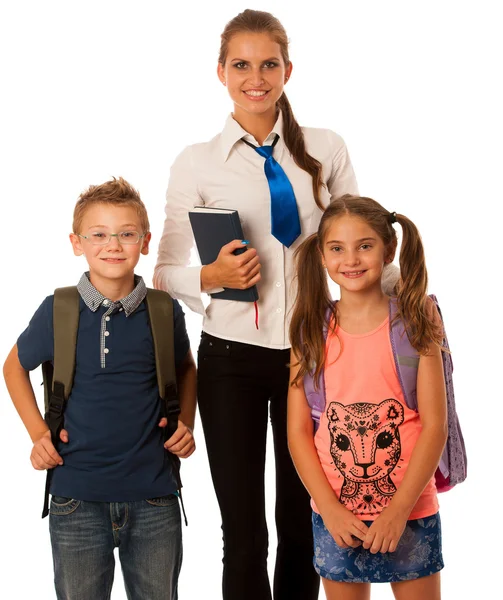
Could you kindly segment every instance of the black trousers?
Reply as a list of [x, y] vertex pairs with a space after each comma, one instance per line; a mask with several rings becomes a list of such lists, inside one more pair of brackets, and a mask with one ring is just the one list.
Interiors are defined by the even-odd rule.
[[310, 504], [308, 495], [296, 473], [287, 446], [287, 404], [289, 351], [271, 349], [224, 340], [203, 333], [198, 355], [198, 400], [213, 482], [221, 512], [224, 545], [223, 600], [272, 600], [267, 570], [268, 534], [265, 513], [264, 478], [268, 416], [270, 411], [274, 443], [276, 474], [276, 502], [275, 513], [278, 543], [274, 579], [273, 594], [275, 600], [313, 600], [318, 598], [319, 578], [312, 565], [313, 547]]

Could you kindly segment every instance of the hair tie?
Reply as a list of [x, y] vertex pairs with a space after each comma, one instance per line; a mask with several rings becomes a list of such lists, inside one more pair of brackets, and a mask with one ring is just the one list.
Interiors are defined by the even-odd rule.
[[394, 210], [393, 212], [389, 213], [389, 221], [392, 225], [393, 224], [397, 222], [396, 213]]

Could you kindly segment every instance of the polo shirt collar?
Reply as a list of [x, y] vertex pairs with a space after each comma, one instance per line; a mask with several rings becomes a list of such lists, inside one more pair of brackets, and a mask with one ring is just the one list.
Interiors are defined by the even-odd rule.
[[[223, 131], [222, 131], [220, 140], [223, 160], [226, 162], [233, 147], [240, 139], [244, 138], [251, 143], [258, 146], [258, 144], [254, 137], [241, 127], [238, 122], [234, 119], [232, 114], [230, 114], [227, 119]], [[271, 132], [264, 142], [264, 145], [271, 145], [277, 133], [282, 139], [283, 133], [283, 119], [281, 110], [280, 110], [275, 124]]]
[[99, 307], [103, 305], [108, 306], [122, 306], [127, 317], [134, 312], [144, 299], [147, 293], [147, 289], [142, 277], [135, 275], [134, 278], [135, 286], [132, 292], [122, 299], [114, 302], [102, 295], [91, 283], [89, 277], [89, 272], [85, 272], [81, 277], [77, 287], [79, 293], [87, 307], [93, 312], [97, 311]]

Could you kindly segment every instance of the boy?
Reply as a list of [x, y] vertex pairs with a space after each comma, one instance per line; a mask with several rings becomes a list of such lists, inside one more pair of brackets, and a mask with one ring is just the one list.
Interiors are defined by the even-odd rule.
[[133, 273], [141, 254], [147, 254], [151, 237], [146, 209], [137, 191], [120, 177], [98, 186], [92, 186], [80, 196], [74, 211], [73, 233], [69, 235], [75, 255], [85, 255], [89, 268], [77, 286], [80, 304], [74, 381], [64, 414], [64, 426], [56, 449], [52, 443], [50, 432], [38, 409], [28, 372], [54, 357], [53, 295], [46, 298], [8, 356], [4, 366], [5, 380], [13, 402], [33, 442], [31, 461], [35, 469], [52, 469], [50, 517], [49, 523], [58, 599], [100, 600], [110, 598], [114, 572], [113, 547], [118, 547], [128, 598], [142, 600], [176, 600], [178, 575], [181, 563], [181, 523], [176, 481], [169, 452], [179, 457], [188, 457], [195, 449], [192, 431], [195, 415], [196, 368], [191, 354], [182, 308], [173, 300], [174, 322], [174, 348], [178, 393], [181, 411], [176, 431], [163, 446], [163, 429], [167, 419], [160, 419], [160, 403], [153, 344], [145, 298], [147, 291], [143, 280]]

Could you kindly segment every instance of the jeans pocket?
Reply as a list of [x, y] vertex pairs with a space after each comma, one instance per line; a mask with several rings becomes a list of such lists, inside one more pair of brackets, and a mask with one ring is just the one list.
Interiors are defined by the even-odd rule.
[[178, 498], [177, 494], [170, 494], [165, 496], [148, 499], [145, 499], [147, 503], [153, 506], [165, 507], [177, 504], [178, 502]]
[[80, 504], [80, 500], [73, 499], [71, 498], [54, 495], [51, 498], [50, 509], [50, 513], [53, 515], [64, 516], [73, 513], [77, 509]]

